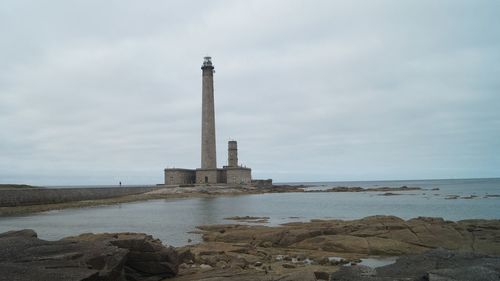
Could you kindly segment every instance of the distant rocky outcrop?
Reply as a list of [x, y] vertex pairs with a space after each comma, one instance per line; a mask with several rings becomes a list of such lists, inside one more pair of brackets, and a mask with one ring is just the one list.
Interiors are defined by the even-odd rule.
[[266, 217], [250, 216], [234, 216], [232, 217], [227, 217], [223, 219], [228, 220], [232, 220], [240, 222], [257, 223], [268, 223], [270, 217]]
[[[305, 192], [381, 192], [402, 191], [409, 191], [422, 190], [422, 188], [418, 187], [410, 187], [406, 186], [396, 187], [376, 187], [370, 188], [354, 187], [340, 186], [336, 186], [338, 187], [334, 187], [323, 190], [309, 190]], [[396, 194], [392, 194], [390, 195], [394, 195]]]
[[20, 231], [12, 231], [0, 234], [0, 280], [10, 280], [22, 281], [26, 280], [49, 281], [66, 281], [79, 280], [92, 281], [96, 280], [119, 281], [131, 280], [136, 281], [144, 280], [153, 281], [175, 276], [178, 271], [178, 255], [174, 248], [162, 245], [160, 241], [153, 239], [150, 235], [135, 233], [103, 234], [85, 234], [75, 237], [71, 237], [57, 241], [46, 241], [37, 238], [37, 234], [32, 230], [22, 230]]

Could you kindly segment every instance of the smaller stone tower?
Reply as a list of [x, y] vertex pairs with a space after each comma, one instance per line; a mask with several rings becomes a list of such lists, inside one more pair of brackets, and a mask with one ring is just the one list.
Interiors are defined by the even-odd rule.
[[237, 145], [237, 141], [229, 141], [228, 144], [228, 167], [238, 167], [238, 156]]

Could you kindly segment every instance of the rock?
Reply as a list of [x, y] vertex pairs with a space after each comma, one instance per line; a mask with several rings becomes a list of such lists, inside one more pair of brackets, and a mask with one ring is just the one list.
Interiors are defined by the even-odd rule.
[[[282, 276], [278, 279], [274, 279], [276, 280], [285, 281], [315, 281], [317, 280], [315, 277], [314, 273], [306, 271], [302, 272], [295, 272], [286, 274]], [[258, 281], [263, 280], [261, 279], [257, 279]]]
[[237, 267], [243, 269], [247, 269], [249, 265], [249, 263], [245, 258], [237, 257], [233, 259], [232, 258], [231, 263], [232, 267]]
[[299, 255], [296, 257], [297, 261], [304, 261], [308, 258], [304, 255]]
[[273, 246], [272, 242], [268, 241], [264, 241], [260, 246], [262, 247], [269, 248]]
[[379, 194], [379, 196], [394, 196], [401, 195], [403, 194], [394, 193], [390, 192], [386, 192], [382, 194]]
[[209, 270], [207, 269], [212, 269], [212, 266], [211, 266], [207, 264], [201, 264], [200, 267], [202, 269]]
[[258, 261], [256, 262], [255, 262], [254, 266], [258, 267], [262, 266], [262, 262]]
[[[278, 227], [230, 225], [205, 226], [199, 229], [204, 230], [204, 241], [216, 241], [226, 243], [251, 243], [266, 248], [283, 248], [290, 247], [299, 249], [328, 251], [339, 253], [351, 253], [367, 255], [377, 255], [396, 256], [414, 253], [421, 253], [434, 248], [442, 247], [450, 250], [469, 251], [487, 254], [500, 254], [500, 224], [500, 220], [471, 220], [452, 222], [437, 218], [427, 218], [421, 217], [405, 221], [393, 216], [373, 216], [351, 221], [331, 220], [315, 220], [307, 223], [302, 222], [288, 223]], [[219, 231], [225, 229], [224, 234]]]
[[478, 280], [489, 281], [500, 280], [500, 276], [499, 272], [483, 266], [471, 266], [467, 267], [458, 268], [450, 269], [441, 269], [433, 270], [427, 273], [426, 277], [428, 281], [450, 281], [448, 280], [457, 281], [461, 281]]
[[213, 255], [217, 255], [224, 254], [224, 251], [222, 250], [209, 250], [205, 251], [200, 251], [199, 255], [209, 255], [207, 256]]
[[331, 274], [330, 280], [333, 281], [344, 281], [365, 280], [364, 278], [368, 278], [367, 280], [371, 280], [370, 277], [375, 276], [376, 272], [375, 270], [367, 266], [359, 265], [358, 266], [346, 267], [341, 267], [338, 271]]
[[11, 237], [20, 238], [24, 237], [27, 238], [35, 238], [37, 237], [37, 233], [34, 230], [30, 229], [25, 229], [23, 230], [13, 231], [9, 231], [4, 233], [0, 233], [0, 239], [3, 238], [7, 238]]
[[326, 272], [314, 272], [314, 277], [315, 275], [316, 280], [326, 280], [326, 281], [330, 280], [330, 274]]
[[288, 263], [285, 263], [281, 265], [283, 266], [281, 267], [290, 269], [292, 268], [296, 268], [296, 265]]
[[195, 256], [191, 251], [189, 248], [177, 248], [178, 255], [178, 259], [180, 263], [191, 263], [195, 260]]
[[56, 241], [47, 241], [39, 239], [33, 230], [23, 230], [0, 234], [0, 280], [13, 280], [22, 281], [27, 280], [50, 281], [95, 280], [159, 280], [177, 275], [178, 266], [177, 254], [173, 248], [163, 246], [159, 240], [155, 240], [150, 236], [143, 234], [105, 234], [99, 235], [89, 234]]
[[215, 266], [215, 267], [224, 269], [228, 267], [227, 261], [226, 263], [225, 261], [221, 260], [222, 261], [218, 261]]
[[250, 216], [235, 216], [231, 217], [227, 217], [223, 219], [228, 220], [234, 220], [244, 222], [250, 222], [257, 221], [266, 220], [266, 221], [270, 219], [270, 217], [266, 217]]
[[166, 247], [158, 240], [149, 235], [136, 233], [120, 233], [116, 234], [88, 234], [66, 239], [71, 240], [78, 241], [82, 240], [87, 241], [103, 241], [122, 249], [126, 249], [129, 251], [126, 258], [125, 269], [129, 276], [133, 276], [138, 280], [154, 277], [163, 278], [172, 277], [176, 275], [178, 271], [179, 259], [176, 250], [172, 247]]
[[[406, 220], [392, 216], [373, 216], [350, 221], [334, 220], [313, 220], [309, 222], [291, 222], [276, 227], [241, 225], [216, 225], [200, 227], [205, 242], [187, 247], [198, 257], [213, 257], [216, 262], [213, 270], [202, 271], [197, 267], [182, 272], [182, 276], [175, 278], [180, 281], [207, 280], [213, 281], [242, 280], [317, 280], [313, 272], [326, 272], [340, 270], [333, 280], [387, 281], [392, 280], [446, 280], [451, 278], [459, 280], [458, 275], [469, 276], [462, 268], [468, 269], [479, 276], [487, 276], [499, 270], [495, 267], [481, 263], [474, 263], [478, 259], [484, 261], [482, 254], [500, 255], [500, 220], [466, 220], [454, 222], [438, 218], [422, 217]], [[375, 270], [359, 264], [359, 258], [371, 255], [386, 256], [405, 256], [409, 254], [421, 254], [440, 247], [448, 248], [452, 258], [458, 252], [469, 252], [470, 260], [458, 267], [451, 267], [445, 264], [442, 268], [433, 265], [447, 259], [445, 254], [434, 258], [430, 254], [420, 259], [409, 259], [392, 268], [392, 272], [386, 267], [380, 267]], [[318, 261], [311, 266], [305, 266], [299, 259]], [[330, 262], [329, 257], [341, 256], [347, 259]], [[338, 266], [342, 264], [352, 262], [358, 265], [352, 266]], [[200, 259], [195, 262], [209, 264], [204, 260]], [[227, 266], [223, 268], [221, 261], [227, 262]], [[429, 268], [415, 272], [419, 268], [425, 268]]]
[[419, 187], [409, 187], [405, 186], [397, 187], [380, 187], [372, 188], [350, 187], [345, 187], [339, 186], [341, 187], [335, 187], [324, 190], [316, 190], [306, 191], [309, 192], [381, 192], [396, 191], [400, 191], [421, 190], [421, 188]]
[[422, 254], [406, 256], [400, 258], [393, 264], [377, 268], [376, 270], [370, 269], [360, 265], [352, 267], [343, 267], [338, 271], [333, 273], [330, 280], [338, 280], [349, 281], [353, 280], [366, 281], [407, 280], [451, 281], [482, 280], [499, 280], [500, 274], [500, 257], [495, 257], [470, 253], [448, 251], [441, 249], [435, 249]]
[[327, 257], [322, 257], [324, 258], [320, 258], [318, 261], [318, 264], [322, 265], [326, 265], [331, 263], [330, 259]]
[[28, 231], [21, 231], [17, 237], [15, 232], [5, 233], [1, 235], [0, 242], [0, 280], [37, 280], [41, 281], [58, 280], [90, 280], [98, 276], [102, 276], [111, 280], [121, 280], [124, 276], [124, 264], [128, 251], [102, 242], [93, 243], [89, 242], [76, 243], [68, 241], [47, 241], [41, 240]]
[[220, 260], [219, 257], [219, 255], [203, 255], [205, 256], [200, 256], [199, 261], [200, 262], [204, 264], [207, 264], [213, 267], [215, 267]]

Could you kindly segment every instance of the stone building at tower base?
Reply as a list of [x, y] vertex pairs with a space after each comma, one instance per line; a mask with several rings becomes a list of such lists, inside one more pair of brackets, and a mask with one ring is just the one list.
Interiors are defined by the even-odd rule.
[[164, 169], [165, 175], [165, 185], [175, 185], [198, 184], [228, 184], [243, 185], [252, 183], [251, 172], [251, 168], [241, 167], [225, 167], [221, 169], [193, 169], [171, 168]]

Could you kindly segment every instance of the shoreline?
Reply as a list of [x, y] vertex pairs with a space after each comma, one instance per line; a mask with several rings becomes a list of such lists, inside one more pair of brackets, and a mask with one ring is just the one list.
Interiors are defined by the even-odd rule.
[[12, 216], [37, 213], [55, 210], [74, 208], [81, 208], [119, 204], [153, 200], [168, 199], [193, 198], [248, 195], [272, 193], [296, 193], [300, 192], [309, 193], [344, 192], [387, 192], [381, 195], [395, 195], [388, 192], [403, 192], [407, 191], [424, 190], [419, 187], [380, 187], [372, 188], [350, 187], [334, 187], [323, 190], [305, 190], [311, 186], [301, 185], [275, 185], [268, 187], [242, 186], [224, 186], [220, 185], [206, 186], [185, 186], [165, 187], [159, 186], [153, 190], [141, 193], [122, 196], [117, 196], [109, 198], [73, 201], [47, 204], [40, 204], [0, 207], [0, 217]]
[[[197, 228], [203, 236], [203, 242], [174, 248], [163, 244], [152, 236], [141, 233], [87, 233], [52, 241], [39, 240], [33, 230], [14, 231], [0, 234], [0, 245], [9, 245], [9, 247], [0, 247], [0, 268], [9, 269], [14, 265], [26, 278], [17, 280], [33, 280], [26, 277], [35, 273], [25, 269], [30, 268], [42, 276], [49, 274], [60, 276], [73, 273], [104, 276], [121, 270], [123, 274], [139, 274], [148, 280], [200, 281], [207, 280], [215, 281], [238, 280], [254, 281], [263, 280], [313, 281], [318, 280], [418, 280], [427, 276], [464, 276], [464, 272], [473, 272], [474, 276], [498, 276], [500, 272], [500, 220], [472, 220], [448, 221], [441, 218], [419, 217], [407, 220], [392, 216], [378, 215], [355, 220], [312, 220], [308, 222], [288, 223], [278, 226], [249, 225], [236, 223], [230, 224], [201, 225]], [[385, 257], [392, 257], [377, 265], [377, 269], [363, 265], [367, 258], [378, 262]], [[26, 245], [45, 245], [34, 252], [21, 249]], [[236, 221], [264, 219], [259, 217], [244, 216], [231, 218]], [[67, 278], [59, 279], [54, 278], [46, 280], [84, 280]], [[43, 268], [50, 264], [50, 272]], [[125, 262], [117, 262], [117, 256]], [[107, 269], [114, 267], [112, 273]]]
[[[473, 220], [447, 221], [441, 218], [419, 217], [407, 220], [392, 216], [382, 216], [378, 215], [355, 220], [312, 220], [308, 222], [287, 223], [279, 226], [273, 226], [233, 224], [198, 225], [199, 232], [203, 237], [203, 242], [196, 244], [176, 248], [182, 257], [178, 276], [172, 280], [204, 280], [209, 276], [215, 280], [231, 280], [235, 277], [241, 280], [338, 280], [332, 278], [336, 276], [342, 280], [371, 280], [355, 274], [359, 270], [372, 270], [372, 277], [378, 273], [373, 268], [364, 265], [364, 261], [380, 262], [379, 266], [390, 269], [383, 280], [394, 280], [400, 277], [409, 278], [417, 267], [423, 274], [444, 267], [448, 273], [461, 274], [462, 268], [476, 264], [483, 266], [489, 262], [488, 258], [495, 257], [495, 262], [500, 261], [500, 220]], [[258, 220], [264, 218], [245, 216], [231, 218], [237, 221], [253, 219]], [[440, 266], [435, 266], [425, 261], [432, 260], [440, 260]], [[413, 269], [408, 272], [403, 272], [401, 276], [396, 275], [406, 266]], [[448, 265], [446, 260], [453, 260], [454, 265]], [[413, 263], [407, 264], [408, 258]]]

